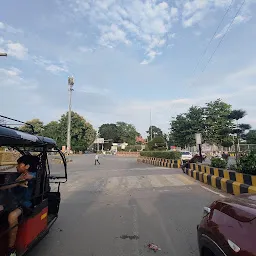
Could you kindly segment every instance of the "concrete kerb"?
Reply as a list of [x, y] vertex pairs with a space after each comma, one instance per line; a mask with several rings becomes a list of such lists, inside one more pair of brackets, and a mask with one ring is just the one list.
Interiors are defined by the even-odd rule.
[[[227, 193], [235, 195], [239, 195], [245, 193], [252, 193], [252, 194], [256, 193], [256, 176], [245, 174], [218, 168], [214, 168], [209, 166], [194, 164], [190, 164], [190, 168], [185, 169], [185, 173], [189, 176], [201, 182], [209, 185], [215, 188], [217, 188]], [[172, 168], [181, 168], [181, 160], [174, 160], [164, 159], [149, 157], [140, 157], [136, 160], [141, 163], [145, 163], [163, 167]]]
[[138, 159], [137, 157], [137, 162], [150, 164], [156, 166], [171, 168], [180, 168], [181, 166], [181, 161], [179, 160], [172, 160], [159, 158], [151, 157], [139, 157]]
[[193, 178], [211, 186], [219, 189], [227, 193], [235, 195], [239, 195], [245, 193], [256, 193], [256, 176], [245, 174], [218, 168], [213, 168], [213, 167], [195, 164], [190, 164], [190, 168], [185, 169], [185, 173]]

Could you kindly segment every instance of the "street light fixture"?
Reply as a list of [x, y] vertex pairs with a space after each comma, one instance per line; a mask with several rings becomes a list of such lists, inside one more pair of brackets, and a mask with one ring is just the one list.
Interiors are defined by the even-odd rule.
[[7, 53], [0, 53], [0, 56], [7, 57]]
[[69, 104], [68, 121], [67, 138], [67, 154], [70, 154], [71, 144], [71, 106], [72, 94], [74, 83], [74, 78], [72, 77], [68, 77], [68, 83], [69, 89], [68, 87], [69, 93]]

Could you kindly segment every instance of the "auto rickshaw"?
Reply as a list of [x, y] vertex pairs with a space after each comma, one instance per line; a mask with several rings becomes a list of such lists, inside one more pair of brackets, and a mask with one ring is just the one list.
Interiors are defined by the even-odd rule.
[[[20, 156], [25, 155], [30, 155], [35, 157], [36, 178], [34, 179], [34, 183], [32, 195], [32, 206], [28, 210], [28, 215], [19, 217], [18, 232], [16, 242], [17, 255], [20, 256], [24, 255], [47, 234], [55, 221], [57, 220], [61, 198], [60, 189], [60, 184], [67, 182], [67, 167], [65, 155], [57, 147], [56, 143], [53, 139], [35, 135], [33, 127], [31, 125], [31, 134], [20, 131], [9, 126], [5, 122], [0, 125], [0, 147], [8, 148], [16, 151]], [[10, 230], [8, 223], [8, 210], [5, 209], [0, 212], [0, 256], [4, 256], [8, 246], [8, 234]], [[16, 183], [18, 173], [4, 169], [0, 169], [0, 187]], [[50, 169], [52, 155], [55, 155], [58, 154], [63, 164], [62, 169], [58, 168], [58, 173], [53, 175]], [[2, 191], [0, 193], [0, 205], [1, 203], [1, 198], [10, 201], [12, 197], [11, 191]], [[17, 120], [1, 116], [0, 117], [7, 119], [6, 120], [19, 122], [24, 125], [25, 123]], [[53, 192], [52, 189], [53, 186], [57, 187]]]

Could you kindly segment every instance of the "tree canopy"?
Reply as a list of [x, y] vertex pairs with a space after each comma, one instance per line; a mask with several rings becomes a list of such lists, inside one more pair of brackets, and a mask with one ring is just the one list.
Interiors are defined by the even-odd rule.
[[206, 142], [210, 144], [223, 145], [231, 145], [232, 141], [229, 135], [231, 133], [231, 129], [233, 125], [231, 117], [232, 110], [230, 105], [224, 102], [220, 99], [216, 99], [218, 100], [206, 103], [204, 107], [193, 106], [189, 108], [188, 112], [181, 114], [177, 115], [175, 119], [171, 121], [171, 134], [172, 138], [176, 145], [183, 148], [187, 146], [191, 146], [195, 145], [195, 133], [202, 133], [203, 142]]
[[152, 140], [151, 139], [151, 128], [152, 130], [152, 139], [156, 137], [163, 137], [163, 133], [161, 129], [155, 126], [150, 126], [147, 132], [146, 130], [147, 135], [148, 133], [147, 139], [148, 137], [148, 141]]
[[134, 125], [123, 122], [117, 122], [116, 124], [112, 123], [102, 124], [99, 128], [99, 135], [106, 140], [112, 140], [112, 142], [120, 143], [125, 142], [129, 144], [130, 145], [134, 145], [136, 141], [136, 137], [140, 135], [137, 131]]
[[[74, 150], [86, 150], [94, 141], [96, 136], [96, 132], [91, 124], [87, 122], [84, 118], [77, 113], [71, 111], [71, 148]], [[62, 115], [59, 121], [52, 121], [48, 124], [44, 125], [42, 121], [38, 119], [34, 119], [30, 121], [27, 121], [27, 123], [32, 124], [37, 135], [41, 135], [47, 137], [53, 138], [56, 142], [59, 147], [66, 145], [67, 132], [68, 112], [67, 114]], [[18, 129], [25, 132], [31, 133], [31, 129], [29, 125], [24, 125]]]
[[123, 122], [118, 122], [116, 123], [119, 134], [119, 139], [120, 137], [121, 142], [125, 142], [129, 144], [130, 145], [134, 145], [136, 141], [136, 137], [140, 135], [137, 131], [134, 125]]
[[[31, 124], [34, 128], [34, 133], [37, 135], [42, 135], [44, 127], [44, 125], [42, 121], [38, 119], [33, 119], [31, 120], [26, 122], [26, 123]], [[19, 127], [19, 130], [27, 133], [32, 133], [32, 129], [30, 125], [25, 124], [25, 125]]]
[[[90, 123], [86, 122], [86, 120], [81, 116], [79, 114], [72, 111], [71, 116], [71, 148], [74, 150], [85, 150], [92, 144], [96, 137], [96, 131], [95, 131]], [[66, 145], [67, 130], [68, 114], [67, 112], [66, 114], [62, 115], [60, 120], [59, 121], [59, 126], [60, 142], [62, 145]]]
[[157, 136], [156, 137], [152, 139], [152, 140], [148, 142], [148, 146], [149, 150], [166, 150], [166, 141], [163, 137]]
[[246, 135], [246, 140], [248, 144], [256, 144], [256, 130], [250, 130]]

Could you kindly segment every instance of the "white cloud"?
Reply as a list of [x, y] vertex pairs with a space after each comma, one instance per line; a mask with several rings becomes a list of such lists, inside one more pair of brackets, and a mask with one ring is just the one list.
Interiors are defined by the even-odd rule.
[[[149, 51], [159, 52], [163, 52], [169, 45], [173, 45], [174, 38], [169, 36], [173, 31], [173, 26], [180, 21], [184, 28], [190, 28], [198, 24], [202, 24], [211, 14], [215, 15], [224, 11], [230, 4], [232, 0], [182, 0], [170, 1], [164, 0], [160, 1], [156, 0], [134, 0], [130, 1], [116, 0], [79, 0], [75, 1], [69, 0], [69, 8], [66, 8], [66, 12], [70, 14], [73, 9], [73, 14], [76, 19], [82, 18], [85, 22], [89, 24], [92, 29], [97, 31], [95, 35], [98, 45], [113, 48], [123, 44], [125, 46], [131, 45], [140, 47], [144, 50], [146, 59]], [[237, 24], [248, 21], [247, 17], [250, 10], [249, 6], [256, 0], [246, 0], [248, 1], [245, 5], [247, 12], [243, 11], [236, 19]], [[165, 40], [165, 44], [158, 44], [153, 48], [150, 47], [151, 42], [156, 39], [159, 41]], [[233, 12], [240, 5], [234, 0]]]
[[51, 65], [45, 67], [46, 70], [51, 72], [55, 74], [59, 73], [60, 72], [67, 72], [67, 69], [64, 67], [58, 66], [53, 64], [49, 64]]
[[37, 82], [33, 81], [29, 79], [24, 79], [22, 76], [22, 72], [20, 69], [13, 67], [9, 68], [0, 68], [0, 87], [9, 87], [7, 88], [14, 87], [16, 90], [21, 89], [33, 89], [37, 88]]
[[4, 38], [0, 38], [0, 45], [2, 46], [0, 50], [2, 52], [6, 52], [8, 55], [16, 58], [22, 60], [26, 59], [28, 54], [28, 50], [23, 44], [16, 42], [14, 42], [10, 40], [5, 40]]
[[[216, 13], [223, 9], [225, 11], [230, 4], [232, 0], [195, 0], [189, 1], [187, 0], [183, 2], [182, 18], [183, 26], [186, 27], [191, 27], [196, 24], [200, 24], [200, 22], [206, 19], [211, 12], [215, 12]], [[255, 0], [247, 2], [246, 11], [241, 11], [247, 14], [245, 15], [241, 15], [236, 18], [235, 23], [239, 23], [248, 21], [250, 14], [249, 7], [253, 2]], [[241, 3], [237, 4], [234, 0], [230, 10], [231, 14]]]
[[175, 20], [178, 18], [178, 8], [172, 7], [170, 13], [171, 17]]
[[[93, 26], [99, 29], [99, 36], [98, 43], [102, 46], [113, 48], [121, 44], [128, 45], [138, 45], [144, 49], [147, 57], [152, 56], [156, 53], [161, 52], [162, 47], [167, 47], [173, 38], [167, 36], [171, 33], [172, 26], [178, 19], [179, 10], [174, 6], [169, 5], [167, 1], [143, 0], [124, 1], [118, 0], [83, 0], [85, 1], [79, 0], [71, 5], [74, 11], [78, 9], [84, 10], [80, 12], [82, 17], [88, 19]], [[84, 7], [84, 3], [86, 3], [86, 8]], [[155, 57], [149, 57], [153, 60]]]
[[76, 38], [81, 38], [83, 35], [83, 33], [78, 31], [68, 31], [65, 33], [69, 36]]
[[250, 84], [256, 85], [256, 65], [252, 65], [243, 69], [232, 73], [228, 75], [227, 76], [225, 81], [231, 86], [240, 86], [241, 82], [246, 82], [247, 85], [252, 85]]
[[18, 59], [23, 60], [27, 57], [28, 51], [28, 49], [23, 45], [19, 43], [15, 43], [10, 41], [8, 41], [7, 45], [6, 43], [7, 51], [8, 56], [12, 56], [17, 58]]
[[78, 92], [80, 92], [90, 94], [94, 94], [105, 95], [109, 93], [109, 90], [106, 88], [99, 88], [94, 86], [88, 85], [86, 85], [81, 87], [75, 90]]
[[22, 33], [23, 31], [19, 29], [17, 29], [5, 23], [1, 22], [0, 23], [0, 31], [2, 30], [7, 33], [11, 33], [15, 34], [18, 33]]
[[146, 65], [150, 63], [155, 59], [157, 55], [161, 55], [162, 54], [161, 52], [157, 52], [153, 50], [148, 50], [150, 51], [146, 53], [146, 59], [145, 59], [139, 64]]
[[32, 59], [34, 62], [36, 64], [42, 67], [46, 70], [54, 74], [57, 74], [63, 72], [68, 72], [68, 68], [65, 63], [60, 62], [56, 63], [55, 64], [52, 60], [48, 60], [41, 56], [33, 56]]
[[110, 27], [104, 26], [101, 27], [102, 34], [99, 40], [99, 42], [102, 46], [106, 46], [112, 48], [118, 44], [119, 43], [123, 43], [127, 45], [128, 45], [131, 43], [127, 38], [126, 33], [116, 25], [114, 24], [113, 23]]
[[86, 46], [81, 46], [77, 48], [79, 49], [78, 50], [84, 53], [92, 52], [96, 49], [93, 48], [90, 48]]
[[229, 32], [228, 30], [232, 29], [234, 27], [232, 26], [238, 25], [242, 23], [244, 23], [248, 21], [251, 17], [248, 16], [248, 17], [240, 15], [238, 15], [234, 20], [231, 27], [230, 25], [232, 21], [230, 22], [226, 25], [224, 27], [221, 31], [220, 33], [216, 34], [215, 39], [221, 38], [225, 33]]

